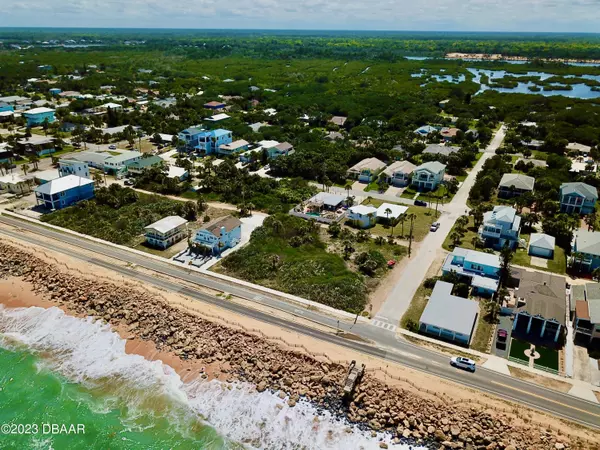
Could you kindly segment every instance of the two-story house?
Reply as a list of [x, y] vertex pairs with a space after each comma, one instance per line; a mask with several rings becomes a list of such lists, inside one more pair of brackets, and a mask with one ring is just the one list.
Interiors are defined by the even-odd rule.
[[133, 174], [138, 175], [154, 167], [158, 167], [167, 166], [164, 160], [158, 156], [154, 155], [150, 155], [146, 154], [145, 156], [138, 160], [131, 163], [127, 166], [127, 172]]
[[360, 182], [365, 183], [369, 183], [375, 180], [382, 171], [386, 167], [385, 163], [374, 157], [370, 158], [364, 159], [347, 170], [347, 178], [356, 179]]
[[225, 216], [213, 220], [202, 227], [195, 235], [194, 241], [201, 245], [210, 249], [213, 255], [219, 255], [224, 251], [237, 245], [241, 239], [241, 221], [233, 216]]
[[295, 152], [294, 148], [292, 144], [288, 142], [284, 142], [276, 145], [268, 149], [267, 150], [269, 159], [273, 159], [277, 158], [281, 156], [287, 156], [292, 154]]
[[59, 167], [58, 169], [60, 177], [63, 177], [69, 175], [77, 175], [81, 177], [90, 178], [89, 165], [85, 162], [73, 159], [60, 159], [58, 163]]
[[377, 208], [372, 206], [364, 205], [357, 205], [349, 208], [348, 211], [348, 219], [352, 225], [358, 228], [368, 228], [374, 226], [377, 222]]
[[249, 147], [249, 143], [245, 140], [237, 140], [227, 144], [221, 144], [217, 150], [217, 154], [225, 156], [237, 154], [245, 152]]
[[412, 184], [418, 191], [428, 191], [435, 190], [443, 180], [445, 173], [446, 165], [436, 161], [431, 161], [422, 164], [414, 169], [412, 177]]
[[598, 198], [598, 193], [596, 187], [580, 182], [573, 182], [569, 183], [563, 183], [560, 187], [560, 212], [579, 214], [591, 214], [595, 209], [595, 205]]
[[48, 210], [55, 210], [70, 206], [81, 200], [89, 199], [94, 197], [94, 182], [88, 178], [81, 177], [76, 175], [68, 175], [50, 181], [35, 188], [36, 200], [38, 205], [43, 204]]
[[573, 266], [582, 271], [591, 272], [600, 266], [600, 232], [579, 229], [575, 232], [572, 244], [572, 250], [571, 255], [573, 262]]
[[179, 133], [178, 136], [179, 140], [185, 143], [183, 147], [178, 150], [189, 153], [192, 152], [196, 152], [202, 155], [210, 155], [218, 152], [217, 151], [222, 145], [231, 144], [233, 140], [231, 131], [222, 129], [211, 130], [207, 130], [201, 127], [197, 126], [195, 127], [191, 127]]
[[484, 241], [486, 245], [496, 249], [500, 249], [507, 245], [514, 249], [518, 245], [521, 223], [521, 217], [517, 215], [516, 210], [509, 206], [495, 206], [493, 210], [484, 213], [483, 223], [478, 232], [480, 238]]
[[534, 188], [535, 180], [533, 177], [521, 174], [506, 173], [508, 174], [504, 174], [498, 186], [498, 197], [503, 198], [510, 198], [522, 195], [527, 192], [532, 192]]
[[600, 344], [600, 283], [587, 283], [587, 284], [576, 286], [572, 286], [570, 293], [570, 302], [574, 314], [573, 319], [574, 339], [575, 343], [589, 347], [598, 347]]
[[413, 172], [417, 166], [408, 161], [404, 160], [405, 161], [396, 161], [386, 168], [384, 170], [381, 175], [388, 184], [394, 186], [398, 187], [402, 187], [406, 186], [411, 183], [412, 177]]
[[498, 255], [471, 250], [457, 247], [446, 258], [442, 267], [443, 274], [454, 272], [462, 278], [470, 280], [471, 285], [479, 294], [486, 295], [492, 295], [498, 290], [500, 274], [501, 262]]
[[56, 120], [55, 115], [55, 110], [49, 108], [43, 107], [39, 107], [23, 112], [23, 116], [26, 119], [28, 127], [38, 126], [47, 123], [51, 123]]
[[104, 171], [108, 174], [114, 175], [118, 177], [122, 176], [127, 172], [127, 168], [133, 163], [142, 159], [142, 153], [135, 151], [125, 151], [117, 155], [112, 155], [105, 159], [103, 165]]
[[147, 243], [151, 246], [165, 249], [187, 237], [187, 220], [179, 216], [167, 216], [145, 227], [145, 238]]

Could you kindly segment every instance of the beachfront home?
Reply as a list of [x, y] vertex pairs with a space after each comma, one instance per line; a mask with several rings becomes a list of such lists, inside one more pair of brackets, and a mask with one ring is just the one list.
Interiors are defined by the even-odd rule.
[[600, 232], [579, 229], [574, 234], [574, 238], [572, 244], [572, 250], [571, 255], [573, 259], [573, 266], [583, 271], [590, 272], [599, 267], [600, 267]]
[[127, 172], [136, 175], [142, 174], [145, 171], [151, 168], [156, 167], [161, 167], [166, 163], [163, 159], [158, 156], [151, 155], [149, 156], [144, 156], [138, 160], [131, 163], [127, 167]]
[[387, 165], [375, 157], [364, 159], [347, 170], [347, 177], [352, 179], [356, 179], [360, 182], [365, 183], [369, 183], [374, 180], [383, 170]]
[[533, 191], [535, 182], [535, 178], [523, 174], [505, 173], [502, 177], [498, 187], [498, 197], [503, 198], [511, 198], [522, 195], [522, 194]]
[[293, 154], [295, 150], [294, 149], [293, 145], [288, 142], [283, 142], [276, 145], [267, 149], [269, 159], [273, 159], [277, 158], [281, 156], [287, 156]]
[[209, 155], [217, 152], [220, 146], [232, 143], [232, 131], [222, 129], [210, 130], [206, 130], [201, 127], [197, 126], [184, 130], [178, 134], [179, 139], [185, 143], [184, 147], [179, 151], [190, 152], [196, 152], [202, 155]]
[[377, 208], [372, 206], [362, 205], [357, 205], [349, 208], [348, 211], [348, 219], [352, 225], [358, 228], [368, 228], [374, 226], [377, 221], [376, 213], [377, 215]]
[[167, 170], [166, 177], [175, 179], [179, 181], [183, 181], [189, 177], [189, 172], [184, 168], [172, 165], [168, 165]]
[[419, 320], [419, 331], [423, 333], [466, 346], [470, 344], [473, 333], [479, 312], [479, 304], [475, 301], [453, 295], [452, 292], [454, 285], [450, 283], [442, 281], [437, 281], [432, 292], [425, 308]]
[[517, 211], [513, 208], [509, 206], [495, 206], [493, 210], [484, 213], [483, 223], [479, 228], [478, 233], [481, 239], [485, 242], [486, 246], [490, 246], [496, 249], [500, 249], [507, 245], [514, 249], [518, 245], [521, 223], [521, 217], [517, 215]]
[[518, 288], [514, 291], [517, 298], [517, 303], [514, 310], [515, 318], [513, 324], [513, 334], [529, 341], [538, 342], [542, 340], [548, 342], [558, 343], [561, 336], [566, 332], [565, 327], [567, 310], [566, 303], [566, 278], [544, 272], [520, 270], [510, 275], [519, 279]]
[[530, 238], [528, 252], [529, 255], [551, 259], [554, 257], [555, 241], [555, 237], [542, 233], [532, 233]]
[[223, 144], [219, 146], [217, 150], [217, 154], [225, 156], [229, 155], [238, 154], [248, 150], [249, 144], [246, 140], [237, 140], [227, 144]]
[[39, 107], [23, 112], [23, 116], [24, 116], [27, 122], [27, 127], [32, 127], [41, 125], [45, 123], [51, 123], [56, 120], [55, 115], [55, 110], [49, 108], [43, 107]]
[[377, 221], [385, 223], [390, 223], [394, 224], [408, 209], [408, 207], [400, 205], [388, 203], [382, 203], [377, 209], [376, 213]]
[[114, 175], [118, 177], [122, 176], [126, 172], [128, 167], [135, 162], [142, 160], [142, 153], [135, 151], [124, 151], [117, 155], [111, 155], [104, 160], [104, 171], [108, 174]]
[[145, 236], [146, 242], [149, 246], [165, 249], [187, 237], [187, 220], [178, 216], [167, 216], [145, 227]]
[[414, 169], [412, 177], [412, 184], [418, 191], [428, 191], [435, 190], [444, 179], [446, 165], [436, 161], [431, 161], [422, 164]]
[[417, 166], [408, 161], [396, 161], [389, 166], [385, 168], [381, 175], [388, 184], [394, 186], [398, 187], [402, 187], [406, 186], [410, 183], [412, 178], [412, 174], [416, 167]]
[[574, 314], [573, 319], [574, 341], [578, 344], [594, 348], [600, 347], [600, 283], [589, 283], [579, 286], [572, 286], [571, 291], [571, 302]]
[[70, 206], [82, 200], [89, 199], [94, 197], [94, 182], [88, 178], [81, 177], [76, 175], [68, 175], [56, 179], [35, 188], [36, 200], [38, 205], [43, 205], [50, 210], [55, 210]]
[[447, 274], [453, 272], [457, 274], [462, 278], [470, 280], [471, 285], [479, 294], [486, 295], [492, 295], [498, 290], [500, 274], [501, 262], [498, 255], [471, 250], [457, 247], [446, 258], [442, 267], [443, 274]]
[[241, 221], [233, 216], [224, 216], [213, 220], [202, 226], [195, 236], [194, 241], [205, 247], [209, 248], [213, 255], [219, 255], [225, 250], [235, 246], [241, 241]]
[[591, 214], [595, 209], [595, 205], [598, 198], [598, 193], [596, 187], [587, 184], [582, 182], [572, 182], [570, 183], [563, 183], [560, 187], [560, 211], [571, 214]]
[[59, 175], [62, 177], [69, 175], [76, 175], [81, 177], [90, 178], [89, 165], [85, 162], [74, 159], [65, 159], [63, 158], [58, 161], [59, 168], [58, 169]]

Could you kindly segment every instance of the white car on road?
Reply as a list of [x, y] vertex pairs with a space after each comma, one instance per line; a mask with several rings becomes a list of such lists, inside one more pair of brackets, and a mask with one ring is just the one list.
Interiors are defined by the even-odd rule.
[[452, 357], [450, 361], [450, 365], [454, 367], [460, 368], [464, 370], [468, 370], [472, 372], [475, 372], [476, 368], [476, 363], [472, 360], [467, 358], [461, 357]]

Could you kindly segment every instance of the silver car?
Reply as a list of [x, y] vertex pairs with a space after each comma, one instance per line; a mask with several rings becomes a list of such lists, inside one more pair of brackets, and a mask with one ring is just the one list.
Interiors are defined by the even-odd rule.
[[468, 370], [472, 372], [475, 372], [476, 368], [476, 362], [468, 358], [460, 357], [452, 357], [450, 361], [450, 365], [464, 370]]

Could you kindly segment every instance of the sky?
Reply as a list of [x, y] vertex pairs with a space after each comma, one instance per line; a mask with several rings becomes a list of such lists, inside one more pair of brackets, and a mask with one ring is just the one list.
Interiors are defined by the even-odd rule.
[[144, 28], [190, 28], [205, 29], [226, 28], [245, 29], [398, 30], [453, 31], [600, 32], [600, 0], [174, 0], [0, 0], [0, 27], [67, 27]]

